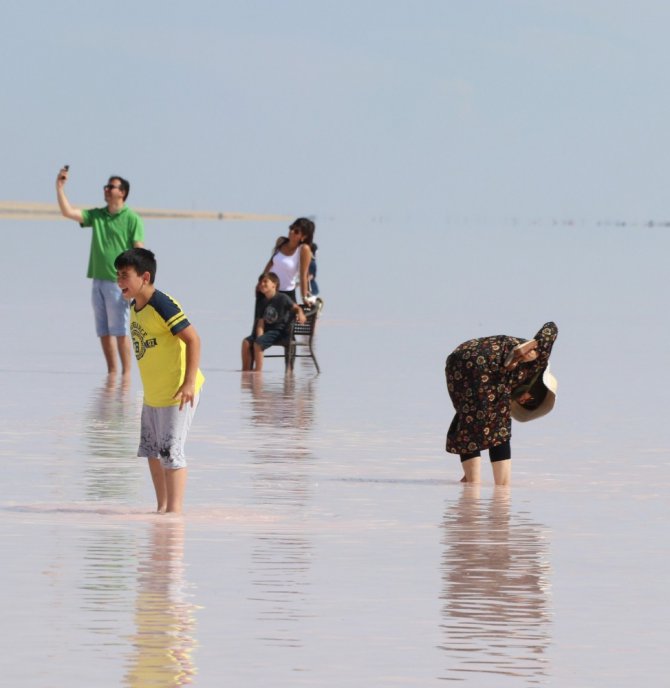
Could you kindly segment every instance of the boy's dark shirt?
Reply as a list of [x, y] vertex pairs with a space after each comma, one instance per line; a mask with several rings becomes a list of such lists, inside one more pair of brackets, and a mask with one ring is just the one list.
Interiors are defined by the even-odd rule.
[[286, 330], [290, 321], [292, 312], [295, 304], [290, 297], [283, 293], [278, 293], [270, 299], [266, 297], [261, 303], [260, 309], [265, 331], [278, 330]]

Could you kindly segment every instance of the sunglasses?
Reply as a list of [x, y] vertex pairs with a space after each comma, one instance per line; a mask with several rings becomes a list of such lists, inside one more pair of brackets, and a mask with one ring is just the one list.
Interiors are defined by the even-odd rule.
[[118, 186], [107, 184], [108, 185], [104, 185], [103, 188], [105, 190], [111, 190], [116, 189], [121, 190], [121, 186]]

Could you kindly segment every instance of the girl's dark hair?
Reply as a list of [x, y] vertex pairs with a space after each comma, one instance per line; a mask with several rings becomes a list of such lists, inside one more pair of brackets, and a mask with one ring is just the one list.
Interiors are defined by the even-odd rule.
[[148, 271], [150, 275], [150, 284], [154, 283], [157, 267], [155, 256], [153, 252], [144, 248], [135, 247], [127, 250], [119, 255], [114, 262], [114, 267], [118, 270], [129, 267], [134, 269], [137, 274], [141, 275]]

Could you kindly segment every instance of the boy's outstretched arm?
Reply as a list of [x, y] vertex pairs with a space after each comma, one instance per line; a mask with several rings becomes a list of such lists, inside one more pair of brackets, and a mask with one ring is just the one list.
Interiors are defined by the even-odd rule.
[[200, 353], [201, 347], [200, 338], [194, 326], [190, 325], [176, 334], [186, 345], [186, 367], [184, 381], [177, 391], [174, 397], [180, 401], [179, 409], [182, 410], [183, 406], [187, 403], [193, 406], [195, 394], [196, 378], [200, 360]]

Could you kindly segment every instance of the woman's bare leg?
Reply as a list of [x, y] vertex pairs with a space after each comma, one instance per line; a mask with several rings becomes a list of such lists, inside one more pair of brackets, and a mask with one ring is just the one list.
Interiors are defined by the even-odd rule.
[[464, 476], [461, 481], [465, 483], [481, 483], [481, 459], [480, 455], [475, 457], [461, 462], [464, 472]]
[[511, 459], [492, 462], [494, 481], [497, 486], [506, 486], [510, 484], [511, 478]]

